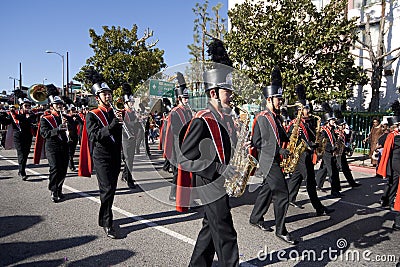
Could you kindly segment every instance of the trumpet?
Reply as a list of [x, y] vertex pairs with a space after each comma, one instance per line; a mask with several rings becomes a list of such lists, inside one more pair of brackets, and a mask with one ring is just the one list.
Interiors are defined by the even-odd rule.
[[[114, 101], [110, 101], [109, 103], [113, 110], [115, 117], [119, 119], [121, 121], [122, 127], [126, 134], [128, 139], [130, 139], [134, 138], [134, 136], [129, 130], [127, 126], [122, 117], [123, 103], [123, 99], [119, 97], [119, 98]], [[115, 101], [116, 105], [114, 103]], [[122, 102], [122, 107], [121, 105]]]
[[65, 113], [62, 113], [62, 126], [63, 124], [62, 128], [66, 130], [65, 131], [67, 138], [67, 142], [70, 143], [72, 142], [72, 140], [69, 133], [68, 126], [68, 121], [67, 116], [69, 116]]

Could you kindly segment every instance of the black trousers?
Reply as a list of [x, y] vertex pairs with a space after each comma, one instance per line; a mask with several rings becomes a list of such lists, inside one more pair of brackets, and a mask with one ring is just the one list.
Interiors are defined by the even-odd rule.
[[26, 174], [26, 170], [25, 172], [28, 157], [32, 143], [32, 135], [17, 133], [18, 134], [14, 134], [14, 145], [17, 151], [18, 162], [19, 166], [19, 171], [18, 173], [23, 176], [27, 175]]
[[288, 182], [289, 198], [289, 202], [295, 202], [298, 193], [302, 182], [305, 177], [306, 179], [306, 186], [307, 190], [311, 203], [315, 210], [321, 211], [324, 207], [318, 197], [316, 189], [316, 182], [315, 178], [314, 165], [312, 162], [312, 154], [308, 152], [304, 152], [300, 157], [299, 162], [294, 172]]
[[399, 176], [392, 176], [392, 175], [387, 177], [387, 182], [384, 189], [384, 192], [381, 197], [381, 200], [387, 202], [391, 207], [394, 202], [397, 193], [399, 178]]
[[121, 164], [120, 157], [118, 157], [119, 161], [114, 159], [106, 158], [99, 158], [93, 157], [95, 170], [100, 192], [100, 198], [101, 204], [100, 206], [98, 222], [100, 227], [111, 227], [113, 219], [112, 207], [117, 186], [118, 177], [120, 170]]
[[316, 180], [318, 188], [322, 188], [325, 181], [327, 175], [328, 175], [330, 183], [331, 183], [331, 192], [339, 192], [341, 189], [339, 175], [339, 171], [337, 165], [337, 160], [335, 156], [334, 157], [332, 153], [325, 152], [322, 158], [322, 161], [321, 166], [316, 175]]
[[131, 139], [123, 142], [123, 153], [124, 167], [122, 175], [122, 179], [128, 182], [134, 182], [132, 174], [133, 168], [133, 162], [135, 153], [136, 145], [136, 140]]
[[72, 140], [68, 143], [69, 155], [69, 167], [71, 168], [75, 168], [74, 160], [73, 160], [76, 149], [76, 147], [78, 143], [78, 136], [72, 136], [70, 139]]
[[[237, 234], [234, 228], [229, 203], [229, 197], [225, 194], [224, 196], [213, 202], [204, 205], [204, 212], [203, 225], [196, 242], [189, 266], [212, 266], [214, 255], [217, 252], [218, 262], [218, 266], [239, 266], [239, 258], [237, 240]], [[208, 183], [199, 176], [196, 180], [198, 185], [205, 185]], [[201, 199], [207, 199], [207, 197], [200, 194]]]
[[275, 218], [276, 228], [276, 233], [286, 235], [287, 231], [285, 225], [285, 218], [287, 211], [289, 203], [289, 195], [288, 190], [287, 183], [278, 162], [274, 161], [268, 174], [264, 178], [253, 209], [250, 218], [250, 223], [256, 223], [264, 220], [263, 217], [267, 212], [271, 202], [273, 200]]
[[64, 182], [66, 176], [68, 165], [68, 158], [69, 156], [68, 151], [68, 147], [66, 143], [63, 143], [60, 147], [56, 149], [46, 142], [45, 148], [46, 156], [48, 160], [49, 168], [49, 182], [48, 189], [53, 192], [58, 192], [58, 193], [62, 191], [62, 186]]
[[346, 154], [344, 153], [339, 157], [337, 157], [338, 167], [338, 168], [340, 172], [341, 170], [350, 186], [352, 186], [356, 184], [348, 164]]

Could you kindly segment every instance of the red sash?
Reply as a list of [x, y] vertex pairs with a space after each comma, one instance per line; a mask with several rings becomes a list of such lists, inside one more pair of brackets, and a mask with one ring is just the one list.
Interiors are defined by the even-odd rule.
[[279, 135], [278, 128], [274, 119], [270, 112], [266, 110], [267, 111], [264, 111], [260, 112], [258, 116], [262, 116], [266, 117], [272, 128], [276, 139], [279, 146], [280, 144], [281, 146]]
[[[180, 212], [187, 211], [190, 203], [191, 184], [192, 177], [192, 173], [189, 172], [182, 169], [180, 163], [178, 166], [177, 188], [176, 195], [176, 210]], [[212, 136], [213, 142], [216, 148], [219, 159], [221, 163], [225, 164], [225, 157], [221, 133], [218, 122], [213, 114], [210, 110], [206, 109], [207, 110], [199, 111], [195, 116], [195, 118], [200, 118], [204, 120]], [[185, 139], [191, 127], [191, 123], [190, 123], [186, 132], [184, 139]]]
[[329, 128], [330, 127], [324, 126], [320, 127], [322, 128], [322, 130], [326, 132], [328, 136], [330, 142], [333, 147], [335, 145], [332, 134]]
[[174, 139], [172, 129], [171, 127], [172, 123], [172, 119], [174, 112], [178, 115], [182, 124], [183, 127], [188, 121], [187, 121], [183, 111], [184, 107], [178, 106], [172, 109], [169, 116], [168, 116], [165, 135], [164, 141], [165, 143], [164, 148], [164, 152], [163, 154], [164, 158], [171, 159], [172, 155], [172, 151], [174, 144]]
[[80, 176], [87, 177], [91, 177], [92, 169], [93, 169], [89, 143], [86, 126], [86, 120], [84, 120], [84, 123], [82, 131], [81, 144], [80, 149], [79, 160], [78, 175]]
[[9, 113], [11, 116], [15, 124], [19, 130], [20, 132], [21, 130], [19, 123], [19, 120], [15, 117], [17, 116], [15, 115], [20, 113], [17, 111], [14, 112], [16, 113], [9, 112]]
[[[103, 127], [108, 126], [109, 123], [108, 122], [103, 112], [100, 108], [96, 108], [98, 109], [94, 109], [90, 111], [92, 113], [99, 119], [103, 126]], [[114, 143], [115, 141], [115, 140], [113, 136], [111, 134], [110, 137], [111, 138]]]

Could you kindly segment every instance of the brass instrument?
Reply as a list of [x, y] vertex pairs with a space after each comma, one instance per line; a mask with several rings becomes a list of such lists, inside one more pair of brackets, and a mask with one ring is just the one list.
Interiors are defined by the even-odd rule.
[[33, 100], [36, 104], [43, 104], [47, 103], [47, 87], [43, 84], [33, 84], [28, 90], [28, 95], [32, 101]]
[[[121, 122], [123, 130], [124, 130], [126, 134], [128, 139], [130, 139], [134, 138], [134, 136], [129, 130], [124, 120], [121, 115], [123, 110], [124, 110], [124, 102], [122, 97], [119, 97], [115, 100], [110, 102], [110, 104], [113, 109], [113, 110], [115, 117], [119, 118]], [[121, 114], [119, 116], [117, 113], [117, 112]]]
[[317, 118], [316, 138], [316, 139], [315, 143], [319, 145], [318, 146], [315, 150], [315, 152], [317, 156], [317, 160], [323, 159], [322, 158], [323, 154], [324, 154], [328, 139], [325, 137], [321, 135], [322, 128], [321, 127], [321, 119], [319, 116], [313, 115], [313, 116]]
[[69, 116], [69, 115], [63, 112], [61, 115], [62, 115], [62, 128], [66, 130], [65, 131], [67, 138], [67, 142], [70, 143], [72, 142], [72, 138], [71, 140], [68, 128], [68, 121], [67, 116]]
[[342, 135], [339, 132], [338, 137], [335, 144], [336, 149], [333, 154], [335, 156], [339, 157], [343, 154], [345, 147], [345, 141]]
[[289, 144], [287, 148], [290, 152], [288, 157], [283, 159], [280, 165], [282, 168], [284, 173], [289, 173], [289, 174], [294, 172], [298, 164], [301, 155], [308, 147], [305, 141], [302, 138], [299, 143], [300, 124], [303, 110], [304, 106], [300, 103], [298, 103], [293, 106], [298, 106], [298, 111], [296, 121], [292, 130], [292, 133], [289, 140]]
[[240, 129], [233, 157], [229, 165], [235, 166], [238, 171], [237, 175], [230, 177], [226, 177], [225, 180], [224, 186], [228, 195], [231, 197], [240, 197], [244, 193], [251, 174], [254, 168], [258, 166], [258, 160], [248, 153], [248, 150], [245, 146], [245, 142], [247, 142], [249, 137], [249, 127], [250, 117], [247, 111], [240, 108], [238, 109], [246, 115], [243, 121], [239, 120], [239, 125]]

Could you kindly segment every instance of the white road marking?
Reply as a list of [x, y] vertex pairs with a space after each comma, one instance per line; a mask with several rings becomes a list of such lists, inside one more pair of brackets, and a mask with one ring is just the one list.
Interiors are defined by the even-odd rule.
[[[177, 239], [189, 244], [193, 246], [195, 245], [196, 241], [188, 237], [159, 225], [155, 223], [150, 220], [145, 219], [137, 215], [135, 215], [127, 211], [117, 207], [113, 205], [112, 209], [117, 212], [140, 223], [148, 225], [150, 227]], [[100, 199], [97, 198], [64, 184], [63, 187], [68, 190], [96, 203], [100, 204]], [[26, 171], [39, 176], [41, 178], [47, 179], [48, 177], [37, 172], [29, 168], [26, 168]], [[18, 166], [18, 163], [5, 157], [0, 154], [0, 158], [14, 165]], [[240, 266], [250, 267], [254, 266], [244, 261], [240, 261]]]

